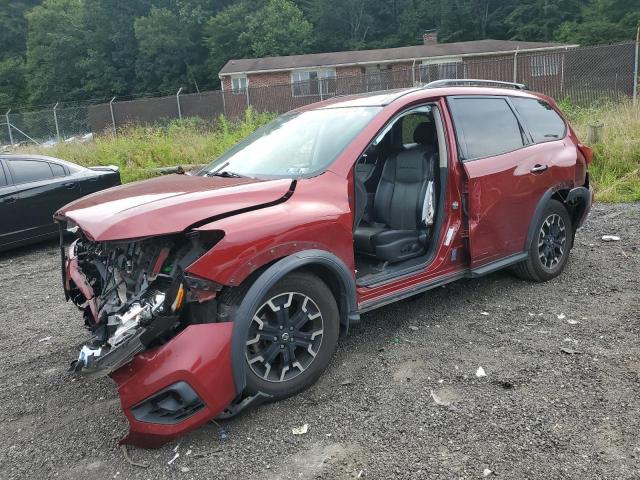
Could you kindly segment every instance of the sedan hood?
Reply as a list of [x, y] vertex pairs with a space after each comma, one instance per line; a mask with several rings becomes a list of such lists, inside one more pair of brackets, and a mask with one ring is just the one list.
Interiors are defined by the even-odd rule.
[[84, 197], [65, 206], [54, 215], [56, 219], [71, 219], [94, 241], [106, 241], [160, 235], [180, 232], [197, 223], [213, 221], [216, 217], [229, 215], [235, 212], [258, 208], [287, 198], [294, 185], [290, 179], [262, 180], [247, 178], [231, 178], [178, 175], [170, 175], [149, 180], [133, 183], [109, 189]]

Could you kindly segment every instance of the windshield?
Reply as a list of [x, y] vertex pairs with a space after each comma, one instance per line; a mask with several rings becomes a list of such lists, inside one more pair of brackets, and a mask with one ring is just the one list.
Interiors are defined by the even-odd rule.
[[271, 178], [290, 178], [315, 175], [324, 172], [328, 167], [373, 117], [380, 111], [382, 107], [349, 107], [306, 111], [281, 116], [255, 132], [201, 170], [197, 175], [206, 176], [215, 176]]

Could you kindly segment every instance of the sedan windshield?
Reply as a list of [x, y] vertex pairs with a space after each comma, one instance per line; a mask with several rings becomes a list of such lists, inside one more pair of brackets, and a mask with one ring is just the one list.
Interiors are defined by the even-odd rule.
[[374, 116], [380, 111], [382, 107], [349, 107], [345, 108], [321, 109], [283, 115], [258, 130], [201, 170], [197, 175], [206, 176], [274, 178], [292, 178], [316, 175], [325, 171], [345, 148]]

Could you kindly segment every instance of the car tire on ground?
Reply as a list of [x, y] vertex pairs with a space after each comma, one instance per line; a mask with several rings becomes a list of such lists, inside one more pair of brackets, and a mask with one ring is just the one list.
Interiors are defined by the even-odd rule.
[[563, 204], [556, 200], [551, 199], [547, 204], [540, 219], [535, 228], [528, 250], [528, 258], [524, 261], [515, 265], [513, 269], [517, 276], [524, 279], [537, 282], [544, 282], [556, 277], [562, 272], [566, 265], [573, 242], [573, 234], [571, 218]]
[[340, 325], [339, 312], [333, 293], [322, 280], [312, 274], [295, 272], [288, 275], [271, 288], [262, 300], [248, 327], [245, 348], [246, 389], [249, 394], [261, 392], [272, 396], [274, 401], [291, 396], [304, 390], [313, 384], [327, 367], [336, 348]]

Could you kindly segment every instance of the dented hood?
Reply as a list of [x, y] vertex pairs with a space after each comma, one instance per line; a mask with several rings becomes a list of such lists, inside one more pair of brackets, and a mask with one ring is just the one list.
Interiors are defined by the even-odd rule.
[[201, 177], [176, 174], [124, 185], [106, 190], [84, 197], [61, 208], [54, 216], [58, 219], [71, 219], [94, 241], [104, 241], [160, 235], [180, 232], [194, 224], [222, 216], [276, 202], [286, 197], [293, 185], [290, 179], [262, 180], [246, 178]]

